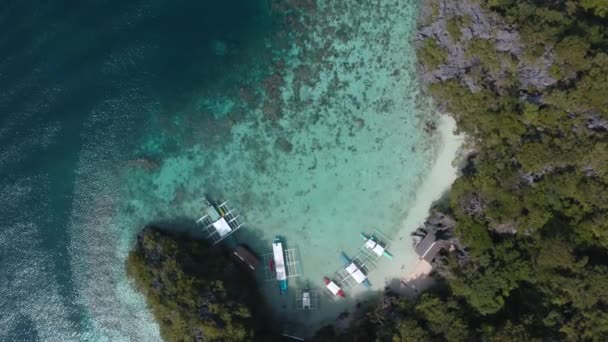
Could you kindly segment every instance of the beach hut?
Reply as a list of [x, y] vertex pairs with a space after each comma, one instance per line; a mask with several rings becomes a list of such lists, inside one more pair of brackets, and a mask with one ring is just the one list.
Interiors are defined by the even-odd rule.
[[434, 232], [428, 232], [422, 240], [416, 245], [415, 249], [420, 258], [425, 260], [430, 263], [443, 248], [448, 248], [452, 245], [449, 241], [441, 240], [437, 240], [436, 236]]
[[227, 206], [227, 200], [218, 205], [212, 204], [207, 198], [203, 198], [203, 215], [195, 223], [203, 225], [203, 232], [205, 233], [205, 237], [214, 245], [220, 242], [241, 228], [243, 225], [239, 220], [239, 215], [235, 215], [233, 211]]

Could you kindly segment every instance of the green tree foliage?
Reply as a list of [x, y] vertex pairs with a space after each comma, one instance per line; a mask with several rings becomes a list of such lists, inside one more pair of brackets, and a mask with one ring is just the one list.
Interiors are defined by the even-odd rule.
[[[604, 50], [608, 40], [602, 32], [608, 31], [608, 21], [600, 22], [588, 12], [601, 16], [603, 2], [587, 1], [532, 2], [495, 0], [483, 4], [518, 27], [523, 37], [527, 56], [538, 56], [548, 49], [555, 55], [553, 73], [561, 82], [546, 90], [525, 89], [539, 94], [540, 102], [531, 102], [519, 97], [519, 92], [500, 92], [491, 84], [486, 84], [481, 91], [472, 92], [459, 81], [449, 81], [431, 86], [430, 93], [458, 117], [459, 127], [481, 143], [472, 164], [473, 172], [458, 180], [452, 190], [451, 207], [458, 221], [457, 234], [470, 249], [472, 261], [466, 266], [454, 267], [449, 281], [450, 293], [444, 300], [463, 299], [484, 320], [478, 333], [493, 340], [547, 339], [604, 340], [608, 337], [606, 321], [608, 302], [606, 295], [608, 217], [608, 133], [602, 128], [592, 128], [591, 121], [608, 123], [608, 58]], [[500, 55], [489, 40], [474, 39], [467, 48], [467, 55], [478, 59], [485, 69], [491, 72], [501, 66]], [[472, 214], [467, 205], [473, 196], [483, 202], [483, 211]], [[522, 299], [530, 302], [522, 307]], [[507, 226], [509, 233], [500, 232]]]
[[182, 236], [173, 236], [154, 228], [148, 227], [140, 233], [136, 247], [129, 254], [126, 266], [128, 275], [133, 279], [137, 287], [145, 296], [149, 307], [160, 326], [161, 337], [167, 341], [250, 341], [257, 337], [262, 341], [270, 335], [262, 337], [254, 335], [254, 331], [263, 331], [260, 327], [261, 322], [255, 320], [252, 309], [261, 307], [256, 300], [255, 285], [252, 279], [248, 279], [234, 269], [224, 255], [217, 251], [209, 248], [205, 243]]
[[[500, 16], [520, 32], [524, 46], [521, 61], [497, 52], [493, 41], [476, 37], [464, 47], [467, 58], [476, 58], [479, 64], [466, 73], [478, 86], [473, 92], [461, 78], [433, 84], [428, 89], [432, 96], [456, 117], [459, 126], [477, 146], [476, 153], [470, 160], [462, 177], [453, 184], [450, 196], [450, 210], [457, 221], [456, 234], [467, 248], [470, 258], [465, 266], [457, 263], [454, 257], [448, 259], [445, 283], [435, 292], [394, 310], [395, 324], [381, 326], [367, 322], [367, 336], [380, 341], [435, 340], [460, 341], [608, 341], [608, 95], [608, 2], [601, 0], [518, 1], [514, 0], [481, 0], [482, 6]], [[552, 75], [558, 80], [552, 87], [541, 89], [521, 88], [516, 67], [504, 68], [506, 61], [515, 66], [522, 63], [537, 63], [540, 55], [553, 56]], [[438, 45], [427, 39], [420, 53], [422, 63], [434, 68], [445, 56], [434, 52]], [[502, 85], [491, 81], [485, 74], [510, 73], [512, 78]], [[447, 32], [455, 42], [459, 40], [456, 18], [450, 18]]]
[[599, 17], [606, 18], [608, 18], [608, 2], [607, 2], [603, 0], [581, 0], [580, 2], [580, 6], [586, 10], [587, 10], [591, 12]]
[[453, 16], [447, 20], [447, 31], [451, 38], [454, 42], [458, 42], [462, 35], [461, 28], [469, 26], [472, 21], [471, 17], [467, 15], [468, 16]]
[[442, 64], [444, 64], [448, 57], [447, 51], [441, 47], [439, 45], [434, 39], [426, 39], [418, 52], [420, 58], [425, 61], [425, 64], [435, 68]]

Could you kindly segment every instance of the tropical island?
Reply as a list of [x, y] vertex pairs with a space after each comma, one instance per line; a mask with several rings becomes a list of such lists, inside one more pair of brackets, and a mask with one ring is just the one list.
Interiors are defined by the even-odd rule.
[[[440, 210], [455, 221], [454, 235], [465, 254], [442, 252], [433, 260], [435, 284], [416, 298], [405, 298], [389, 291], [353, 320], [347, 330], [337, 330], [330, 326], [318, 331], [316, 341], [415, 341], [436, 340], [459, 341], [583, 340], [600, 341], [608, 338], [608, 107], [608, 36], [608, 6], [601, 0], [565, 1], [538, 3], [509, 0], [425, 0], [420, 7], [419, 29], [415, 38], [420, 63], [418, 76], [440, 111], [452, 115], [469, 139], [471, 154], [450, 191], [448, 204]], [[128, 259], [127, 268], [160, 325], [162, 337], [169, 341], [278, 340], [279, 336], [264, 323], [269, 314], [257, 300], [255, 282], [233, 269], [225, 254], [191, 238], [168, 235], [157, 229], [147, 228], [140, 234], [136, 247]]]

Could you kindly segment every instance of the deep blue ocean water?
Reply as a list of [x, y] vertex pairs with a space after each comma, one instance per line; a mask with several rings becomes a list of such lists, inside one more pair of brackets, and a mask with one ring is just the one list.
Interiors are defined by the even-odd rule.
[[[266, 2], [250, 0], [199, 1], [169, 0], [123, 1], [112, 0], [54, 1], [6, 0], [0, 6], [0, 340], [83, 340], [100, 338], [87, 315], [88, 309], [76, 290], [71, 241], [69, 226], [75, 222], [74, 217], [96, 211], [96, 207], [79, 204], [74, 192], [104, 186], [99, 184], [81, 185], [98, 172], [112, 172], [112, 163], [136, 157], [135, 144], [150, 126], [150, 109], [179, 112], [184, 100], [210, 86], [228, 87], [239, 78], [240, 70], [255, 62], [257, 52], [264, 49], [264, 41], [276, 27]], [[86, 167], [90, 160], [102, 161], [93, 168]], [[95, 145], [108, 146], [97, 151]]]

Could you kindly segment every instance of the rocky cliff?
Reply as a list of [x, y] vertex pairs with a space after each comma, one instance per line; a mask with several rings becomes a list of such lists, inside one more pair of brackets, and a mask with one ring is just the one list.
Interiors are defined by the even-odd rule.
[[[423, 0], [421, 6], [419, 26], [415, 41], [422, 62], [418, 68], [420, 80], [426, 85], [449, 80], [456, 80], [473, 92], [477, 92], [487, 83], [493, 84], [498, 92], [516, 82], [524, 93], [531, 88], [542, 90], [556, 83], [556, 79], [552, 76], [550, 71], [554, 61], [553, 49], [548, 48], [531, 55], [524, 48], [525, 44], [516, 28], [506, 22], [504, 18], [483, 9], [477, 0]], [[482, 68], [484, 64], [490, 68]]]

